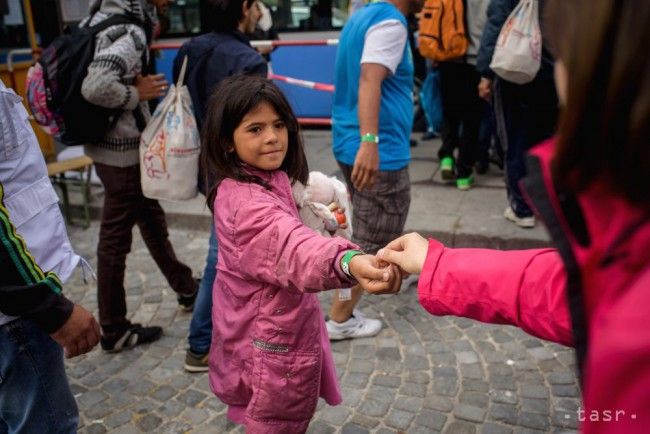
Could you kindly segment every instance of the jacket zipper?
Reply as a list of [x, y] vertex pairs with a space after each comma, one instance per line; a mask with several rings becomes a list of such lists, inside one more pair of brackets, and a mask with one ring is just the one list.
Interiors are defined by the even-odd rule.
[[253, 345], [259, 349], [265, 351], [283, 353], [289, 352], [289, 346], [281, 344], [275, 344], [260, 340], [261, 339], [253, 339]]

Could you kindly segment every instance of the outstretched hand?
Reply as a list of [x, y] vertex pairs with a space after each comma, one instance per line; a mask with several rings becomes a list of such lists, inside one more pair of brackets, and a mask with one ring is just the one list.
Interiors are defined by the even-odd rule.
[[364, 290], [373, 294], [386, 294], [399, 292], [401, 286], [402, 276], [397, 267], [390, 265], [383, 265], [375, 256], [369, 255], [357, 255], [352, 258], [349, 265], [350, 272], [355, 278]]
[[400, 237], [392, 241], [384, 248], [379, 250], [377, 254], [377, 258], [397, 266], [406, 273], [421, 273], [426, 257], [428, 249], [428, 241], [419, 234], [414, 232]]

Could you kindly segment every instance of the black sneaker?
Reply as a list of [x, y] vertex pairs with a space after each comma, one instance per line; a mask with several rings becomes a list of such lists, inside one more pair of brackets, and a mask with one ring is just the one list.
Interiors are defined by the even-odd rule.
[[191, 295], [178, 295], [177, 299], [182, 311], [188, 312], [192, 312], [194, 307], [195, 302], [198, 294], [198, 289], [201, 283], [201, 279], [195, 279], [196, 285], [195, 292]]
[[143, 327], [141, 324], [131, 324], [127, 330], [121, 334], [116, 334], [112, 336], [102, 336], [100, 341], [102, 349], [107, 352], [112, 353], [119, 352], [124, 349], [129, 349], [141, 344], [152, 342], [158, 340], [162, 335], [162, 328], [158, 326]]
[[194, 373], [205, 372], [209, 370], [209, 366], [208, 359], [209, 353], [196, 353], [188, 349], [186, 353], [184, 368], [187, 372]]

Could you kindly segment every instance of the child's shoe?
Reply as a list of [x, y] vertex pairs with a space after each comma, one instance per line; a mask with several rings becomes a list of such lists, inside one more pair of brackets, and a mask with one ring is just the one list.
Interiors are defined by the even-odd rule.
[[196, 353], [189, 349], [186, 352], [184, 368], [187, 372], [193, 373], [206, 372], [209, 370], [209, 363], [208, 359], [209, 353]]
[[440, 170], [442, 179], [446, 181], [450, 181], [455, 178], [454, 169], [454, 161], [453, 157], [443, 157], [440, 162]]
[[354, 309], [352, 315], [347, 321], [340, 323], [330, 320], [326, 321], [326, 325], [329, 339], [334, 341], [339, 340], [354, 338], [369, 337], [377, 335], [382, 330], [382, 324], [380, 320], [365, 317], [359, 310]]

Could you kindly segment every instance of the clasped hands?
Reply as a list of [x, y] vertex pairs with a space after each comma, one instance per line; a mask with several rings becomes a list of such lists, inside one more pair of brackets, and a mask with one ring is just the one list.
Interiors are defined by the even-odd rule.
[[350, 271], [364, 290], [372, 294], [387, 294], [399, 292], [403, 278], [411, 274], [416, 274], [421, 272], [425, 261], [428, 248], [428, 241], [417, 233], [410, 233], [394, 240], [378, 251], [376, 256], [370, 255], [359, 255], [352, 258], [349, 265]]

